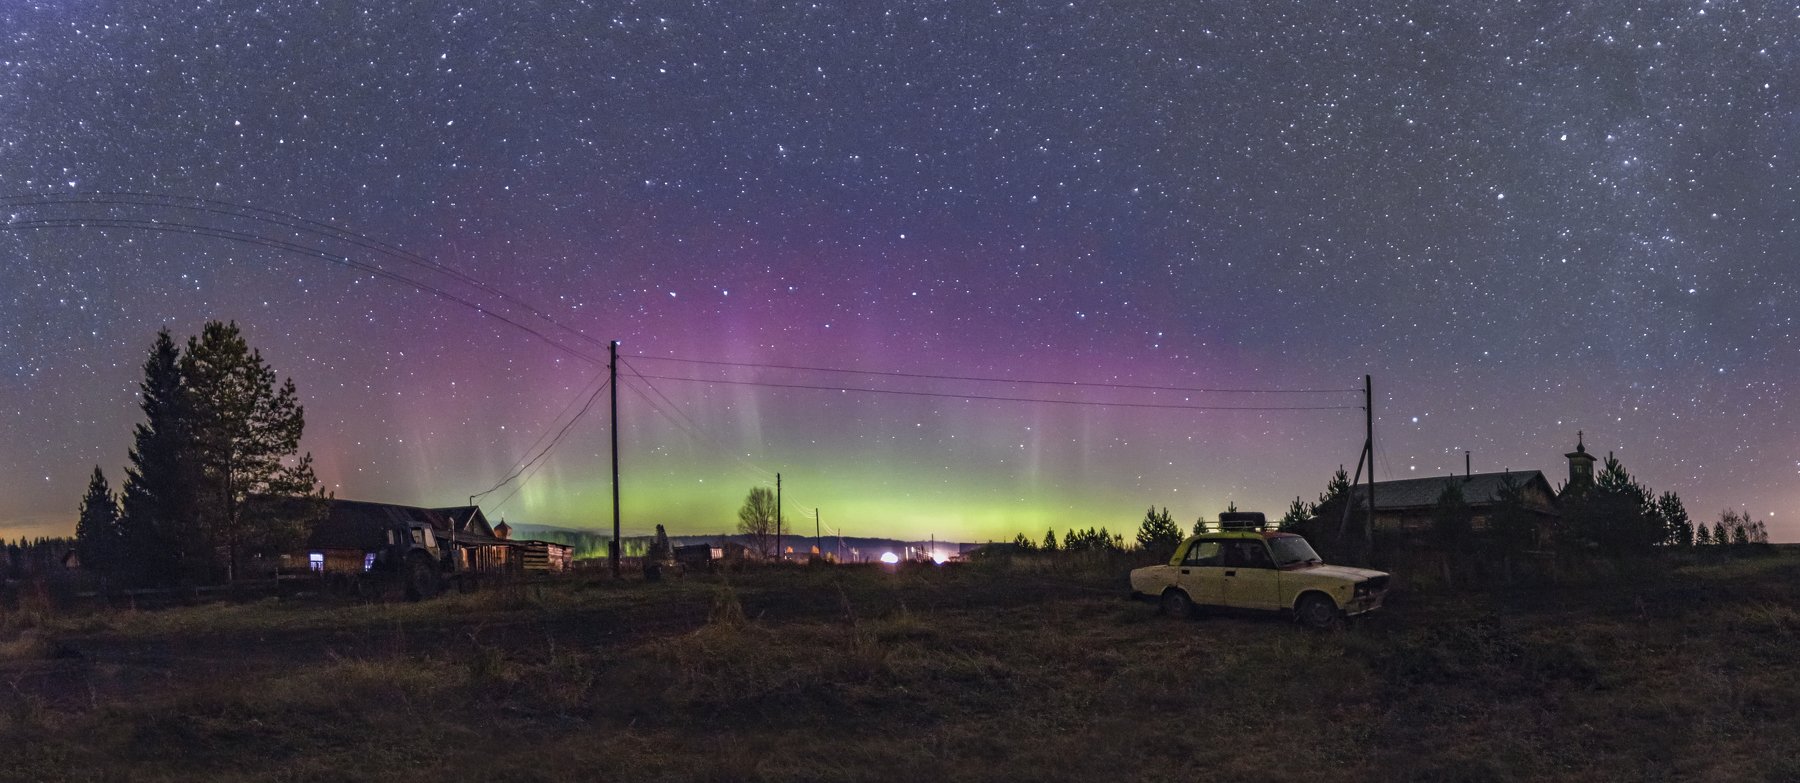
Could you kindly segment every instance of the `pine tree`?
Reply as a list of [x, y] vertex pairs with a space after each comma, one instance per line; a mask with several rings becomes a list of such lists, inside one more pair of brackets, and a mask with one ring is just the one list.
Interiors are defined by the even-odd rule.
[[1678, 495], [1673, 490], [1662, 494], [1656, 503], [1656, 512], [1665, 532], [1665, 543], [1672, 546], [1689, 547], [1694, 545], [1695, 532], [1694, 525]]
[[1063, 549], [1067, 551], [1074, 551], [1082, 547], [1077, 547], [1081, 540], [1072, 528], [1066, 532], [1063, 542]]
[[1057, 539], [1052, 528], [1047, 530], [1041, 546], [1042, 550], [1048, 552], [1053, 552], [1059, 550]]
[[1311, 519], [1314, 511], [1313, 507], [1303, 501], [1300, 497], [1296, 496], [1288, 509], [1277, 525], [1277, 530], [1289, 530], [1299, 526]]
[[1196, 519], [1196, 520], [1191, 529], [1191, 535], [1200, 535], [1206, 532], [1206, 522], [1203, 514]]
[[1446, 551], [1459, 552], [1466, 548], [1472, 535], [1472, 510], [1465, 498], [1458, 478], [1450, 477], [1446, 482], [1437, 499], [1432, 518], [1432, 529], [1437, 545]]
[[1168, 558], [1182, 539], [1181, 531], [1175, 524], [1166, 507], [1159, 513], [1153, 504], [1148, 510], [1136, 536], [1139, 547], [1146, 552], [1164, 559]]
[[[242, 558], [247, 554], [279, 552], [298, 544], [323, 509], [323, 496], [313, 472], [311, 454], [296, 457], [304, 428], [304, 413], [291, 378], [276, 386], [276, 375], [257, 351], [250, 348], [235, 323], [207, 322], [199, 336], [189, 338], [180, 362], [181, 378], [187, 400], [188, 432], [196, 459], [195, 509], [201, 534], [199, 542], [210, 552], [225, 551], [224, 576], [228, 581], [240, 575]], [[312, 498], [320, 502], [301, 507], [285, 502], [259, 504], [252, 513], [251, 499], [283, 499]]]
[[140, 383], [140, 407], [146, 418], [135, 426], [122, 493], [121, 546], [118, 569], [129, 580], [140, 583], [171, 583], [180, 577], [184, 569], [182, 541], [194, 535], [191, 491], [194, 462], [187, 433], [186, 396], [182, 387], [178, 349], [166, 328], [159, 332], [143, 368], [145, 377]]
[[1709, 546], [1713, 543], [1711, 529], [1703, 523], [1695, 524], [1695, 546]]
[[1531, 550], [1537, 543], [1539, 533], [1537, 516], [1527, 505], [1524, 485], [1514, 480], [1510, 474], [1502, 478], [1501, 485], [1496, 494], [1496, 508], [1489, 522], [1489, 528], [1501, 550], [1509, 556], [1515, 556]]
[[1318, 502], [1314, 505], [1315, 509], [1347, 496], [1351, 488], [1350, 483], [1350, 478], [1343, 465], [1340, 465], [1329, 481], [1326, 490], [1319, 495]]
[[83, 568], [110, 575], [117, 569], [120, 537], [118, 500], [112, 492], [99, 466], [95, 466], [88, 488], [81, 503], [76, 530], [77, 550]]
[[1021, 552], [1031, 552], [1036, 550], [1036, 544], [1022, 532], [1017, 534], [1012, 544]]
[[1713, 544], [1721, 546], [1728, 544], [1730, 541], [1730, 537], [1723, 522], [1715, 522], [1713, 526], [1713, 533], [1712, 540]]
[[1567, 518], [1571, 519], [1574, 531], [1582, 538], [1608, 553], [1639, 553], [1647, 551], [1665, 538], [1665, 532], [1652, 491], [1638, 483], [1615, 457], [1609, 453], [1604, 467], [1591, 488], [1569, 495], [1565, 508]]

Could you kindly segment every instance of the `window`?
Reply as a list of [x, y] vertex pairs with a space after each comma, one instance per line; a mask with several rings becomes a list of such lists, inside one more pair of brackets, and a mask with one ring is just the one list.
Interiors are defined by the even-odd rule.
[[1203, 541], [1196, 541], [1190, 548], [1182, 563], [1185, 566], [1217, 566], [1220, 560], [1221, 543], [1217, 541]]
[[1228, 567], [1259, 568], [1273, 568], [1273, 563], [1261, 541], [1232, 541], [1226, 548], [1224, 560], [1224, 565]]
[[325, 554], [322, 552], [311, 552], [309, 555], [309, 568], [312, 572], [321, 573], [324, 571], [325, 563]]
[[363, 571], [372, 571], [376, 557], [376, 553], [372, 552], [368, 552], [364, 554], [363, 567]]

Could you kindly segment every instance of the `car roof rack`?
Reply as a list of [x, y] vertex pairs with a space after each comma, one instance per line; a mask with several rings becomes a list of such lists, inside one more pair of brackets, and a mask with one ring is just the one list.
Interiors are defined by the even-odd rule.
[[1229, 532], [1262, 532], [1267, 526], [1266, 516], [1261, 512], [1251, 512], [1229, 511], [1221, 513], [1218, 522], [1220, 529]]

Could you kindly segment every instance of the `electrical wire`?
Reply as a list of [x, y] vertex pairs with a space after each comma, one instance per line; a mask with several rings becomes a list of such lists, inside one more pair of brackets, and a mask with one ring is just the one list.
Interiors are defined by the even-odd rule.
[[593, 364], [604, 365], [606, 361], [573, 348], [540, 331], [477, 303], [427, 283], [345, 256], [277, 239], [226, 229], [198, 225], [146, 220], [108, 219], [43, 219], [0, 223], [0, 230], [79, 228], [114, 228], [164, 233], [175, 233], [234, 241], [316, 258], [347, 267], [436, 296], [442, 299], [471, 308], [481, 314], [528, 333], [551, 347]]
[[[501, 481], [493, 488], [476, 496], [478, 498], [492, 492], [521, 475], [535, 465], [539, 464], [561, 441], [576, 423], [586, 414], [600, 394], [610, 384], [610, 380], [598, 386], [578, 413], [565, 424], [553, 439], [521, 468]], [[521, 481], [518, 487], [495, 507], [496, 509], [503, 505], [524, 485], [525, 481]]]
[[1069, 400], [947, 393], [840, 386], [827, 386], [654, 375], [645, 375], [640, 377], [674, 381], [782, 388], [898, 395], [969, 400], [982, 400], [1105, 407], [1207, 411], [1295, 411], [1358, 410], [1358, 406], [1202, 406], [1154, 403], [1106, 402], [1087, 400]]
[[[586, 390], [589, 384], [599, 383], [599, 387], [603, 389], [607, 382], [604, 375], [597, 374], [588, 384], [584, 384], [556, 415], [533, 443], [524, 450], [525, 454], [509, 468], [509, 476], [488, 489], [472, 496], [471, 500], [483, 497], [497, 490], [529, 466], [528, 456], [538, 449], [556, 428], [556, 423], [562, 420], [587, 394]], [[593, 399], [589, 395], [590, 404]]]
[[1201, 393], [1286, 394], [1320, 394], [1362, 392], [1362, 389], [1289, 389], [1267, 388], [1206, 388], [1114, 383], [951, 375], [777, 364], [767, 364], [667, 357], [644, 354], [632, 354], [633, 358], [706, 365], [825, 372], [847, 374], [1014, 384], [1047, 385]]
[[191, 196], [128, 191], [96, 191], [66, 196], [49, 193], [37, 193], [0, 197], [0, 203], [16, 206], [58, 206], [147, 207], [193, 211], [271, 224], [343, 242], [404, 261], [451, 277], [517, 306], [544, 321], [596, 346], [605, 346], [602, 342], [562, 322], [506, 291], [453, 267], [348, 228], [280, 211], [223, 200]]

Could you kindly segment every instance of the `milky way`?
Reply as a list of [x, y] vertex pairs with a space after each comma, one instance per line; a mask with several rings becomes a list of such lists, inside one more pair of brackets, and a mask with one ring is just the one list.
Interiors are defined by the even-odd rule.
[[[1296, 494], [1311, 499], [1362, 446], [1361, 378], [1374, 376], [1378, 479], [1475, 471], [1537, 469], [1560, 481], [1578, 428], [1654, 489], [1680, 492], [1696, 518], [1745, 507], [1780, 540], [1800, 539], [1800, 434], [1783, 392], [1800, 380], [1796, 333], [1800, 20], [1791, 4], [1487, 4], [1199, 3], [1043, 4], [425, 3], [8, 3], [0, 8], [0, 197], [0, 240], [0, 532], [67, 533], [92, 466], [121, 480], [143, 356], [160, 327], [185, 337], [208, 319], [234, 319], [307, 403], [306, 447], [338, 497], [458, 505], [510, 475], [590, 400], [613, 338], [628, 358], [620, 398], [625, 528], [701, 533], [727, 529], [746, 490], [781, 475], [790, 517], [851, 533], [978, 540], [1089, 525], [1131, 530], [1152, 503], [1187, 521], [1230, 504], [1279, 513]], [[611, 526], [606, 391], [539, 463], [480, 502], [509, 521], [583, 527]], [[250, 217], [233, 204], [349, 228], [418, 257]], [[823, 373], [768, 365], [1073, 382], [1086, 386]]]

